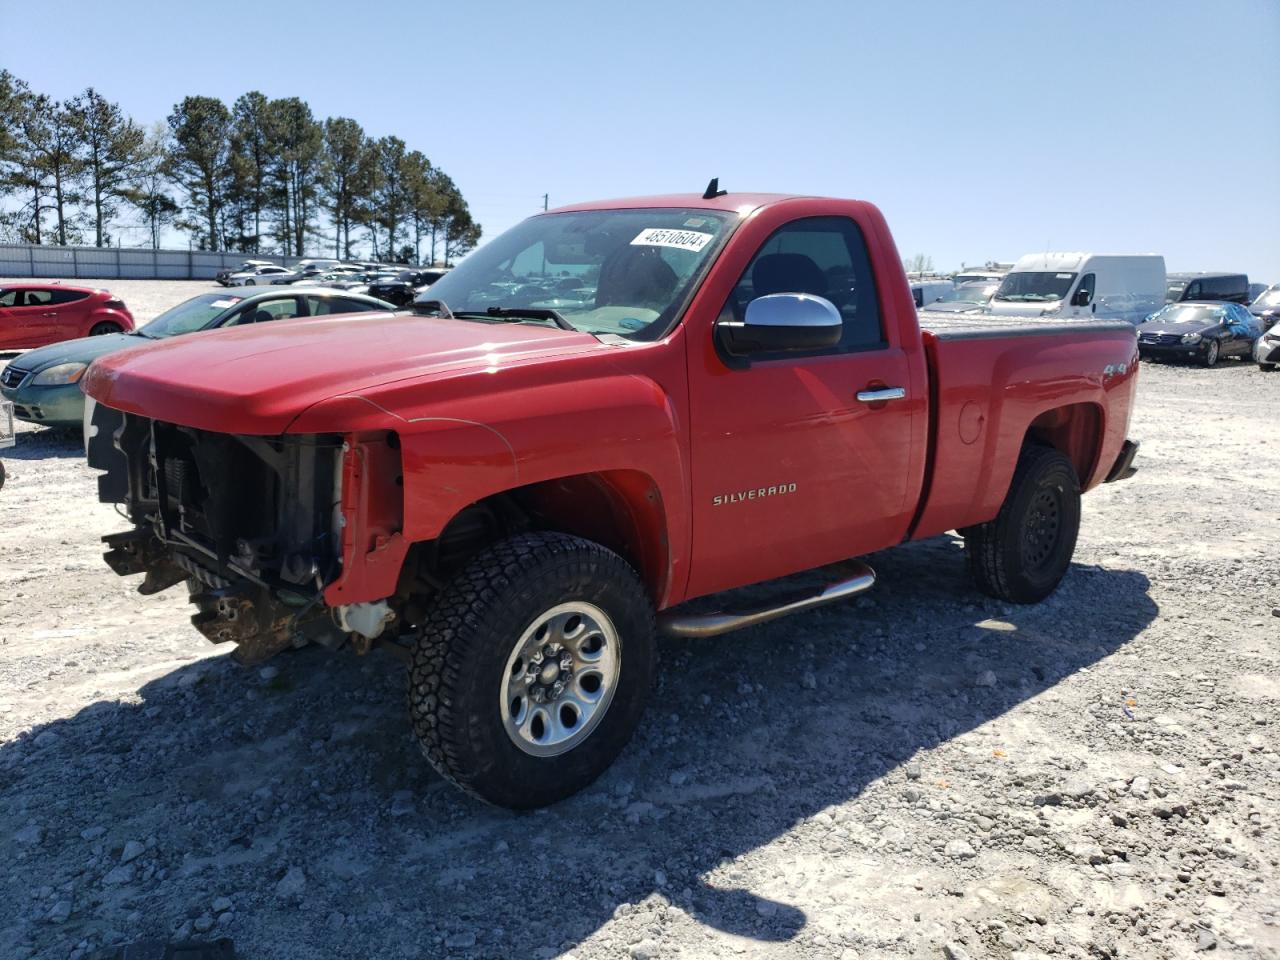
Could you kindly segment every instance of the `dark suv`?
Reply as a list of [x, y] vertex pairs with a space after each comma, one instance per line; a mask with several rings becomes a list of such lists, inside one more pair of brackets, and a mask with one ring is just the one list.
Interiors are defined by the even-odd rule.
[[1249, 280], [1247, 274], [1227, 273], [1169, 273], [1167, 278], [1166, 303], [1189, 301], [1224, 301], [1248, 305], [1251, 299], [1249, 295]]

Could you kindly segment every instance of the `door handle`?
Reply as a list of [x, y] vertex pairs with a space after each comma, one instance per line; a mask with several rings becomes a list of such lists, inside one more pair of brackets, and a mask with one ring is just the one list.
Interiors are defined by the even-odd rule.
[[44, 312], [40, 315], [43, 317], [56, 317], [58, 313], [54, 312]]
[[873, 389], [859, 391], [856, 395], [856, 399], [860, 402], [869, 403], [874, 403], [905, 398], [906, 394], [905, 388], [899, 387], [887, 387], [883, 388]]

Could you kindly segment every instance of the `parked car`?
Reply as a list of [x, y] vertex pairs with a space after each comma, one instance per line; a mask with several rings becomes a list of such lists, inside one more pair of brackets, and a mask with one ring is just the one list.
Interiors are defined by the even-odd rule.
[[416, 295], [426, 289], [446, 273], [446, 269], [405, 269], [394, 275], [380, 275], [369, 283], [368, 291], [370, 295], [403, 306], [409, 305], [414, 299]]
[[937, 300], [926, 305], [924, 309], [935, 312], [965, 314], [977, 314], [985, 311], [1001, 281], [987, 281], [974, 281], [955, 285], [951, 290], [947, 291]]
[[1274, 371], [1280, 363], [1280, 321], [1263, 332], [1255, 343], [1253, 356], [1258, 364], [1260, 370], [1268, 372]]
[[1166, 288], [1165, 302], [1210, 301], [1233, 302], [1248, 305], [1252, 299], [1249, 294], [1249, 281], [1247, 275], [1236, 273], [1184, 273], [1168, 274]]
[[[13, 447], [16, 443], [16, 435], [14, 427], [14, 419], [13, 404], [6, 400], [0, 400], [0, 450]], [[0, 458], [0, 488], [3, 487], [6, 477], [6, 473], [3, 460]]]
[[1267, 329], [1276, 323], [1280, 323], [1280, 284], [1276, 284], [1264, 291], [1251, 303], [1249, 310], [1258, 319], [1263, 329]]
[[70, 339], [131, 331], [134, 327], [133, 317], [123, 301], [107, 290], [58, 284], [18, 282], [0, 285], [0, 351], [37, 347]]
[[226, 285], [231, 287], [273, 284], [286, 284], [300, 278], [301, 275], [287, 268], [276, 265], [267, 265], [257, 267], [252, 270], [232, 274], [228, 277]]
[[1138, 331], [1138, 347], [1141, 358], [1193, 359], [1208, 367], [1214, 366], [1221, 357], [1234, 356], [1246, 361], [1252, 357], [1254, 344], [1262, 332], [1257, 319], [1239, 304], [1222, 302], [1203, 301], [1174, 303], [1165, 306], [1140, 325]]
[[[299, 324], [244, 330], [101, 359], [89, 369], [83, 388], [95, 400], [88, 454], [104, 501], [119, 503], [134, 527], [106, 536], [108, 564], [119, 574], [147, 573], [147, 593], [189, 580], [197, 630], [251, 664], [308, 639], [361, 652], [390, 639], [408, 653], [412, 723], [428, 759], [451, 781], [494, 804], [528, 809], [578, 792], [606, 769], [638, 726], [656, 671], [655, 614], [663, 632], [684, 638], [715, 635], [869, 590], [876, 575], [854, 557], [958, 528], [978, 588], [1006, 602], [1033, 603], [1052, 593], [1072, 562], [1084, 490], [1131, 475], [1136, 445], [1126, 439], [1137, 374], [1133, 327], [1125, 323], [1016, 324], [922, 334], [908, 283], [881, 212], [864, 201], [717, 193], [585, 204], [532, 217], [473, 253], [430, 289], [436, 315], [399, 314], [348, 325]], [[845, 560], [833, 584], [736, 612], [682, 609], [683, 601]], [[595, 296], [563, 310], [536, 305], [554, 282], [592, 276]]]
[[316, 289], [303, 292], [265, 291], [244, 296], [227, 293], [206, 293], [184, 301], [133, 332], [73, 340], [31, 351], [10, 362], [0, 373], [0, 395], [15, 403], [15, 415], [22, 420], [49, 426], [67, 427], [81, 424], [85, 400], [78, 384], [90, 363], [103, 355], [145, 346], [149, 342], [203, 330], [296, 317], [317, 317], [340, 313], [387, 311], [395, 307], [385, 302], [363, 296]]
[[376, 275], [366, 274], [362, 272], [336, 271], [327, 273], [298, 278], [289, 283], [294, 286], [307, 287], [326, 287], [369, 295], [369, 282]]
[[1157, 255], [1105, 255], [1076, 252], [1032, 254], [1022, 257], [1003, 279], [990, 304], [990, 313], [1002, 316], [1034, 316], [1057, 319], [1115, 319], [1138, 324], [1163, 304], [1166, 279], [1164, 259]]
[[294, 272], [303, 275], [326, 273], [339, 267], [340, 261], [334, 259], [314, 258], [300, 260], [291, 267]]
[[951, 280], [915, 280], [910, 282], [910, 287], [914, 304], [919, 309], [927, 309], [949, 292], [954, 289], [955, 283]]
[[999, 283], [1009, 271], [1003, 270], [967, 270], [953, 275], [952, 280], [957, 285], [973, 282], [986, 282]]
[[236, 269], [229, 268], [218, 271], [215, 275], [215, 281], [224, 286], [228, 286], [230, 277], [238, 273], [250, 273], [261, 267], [275, 265], [273, 261], [257, 259], [249, 259], [244, 261]]

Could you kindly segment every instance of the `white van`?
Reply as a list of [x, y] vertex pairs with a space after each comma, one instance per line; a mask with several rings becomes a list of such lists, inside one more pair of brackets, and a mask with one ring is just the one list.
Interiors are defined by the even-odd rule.
[[1079, 252], [1030, 254], [1022, 257], [1005, 277], [990, 303], [989, 312], [994, 315], [1025, 316], [1066, 319], [1121, 319], [1137, 325], [1164, 304], [1166, 277], [1164, 258], [1158, 255], [1103, 255]]

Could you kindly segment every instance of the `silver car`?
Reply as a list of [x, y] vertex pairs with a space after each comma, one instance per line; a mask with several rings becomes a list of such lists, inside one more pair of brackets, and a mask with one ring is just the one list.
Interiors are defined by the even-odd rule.
[[1274, 371], [1280, 363], [1280, 323], [1277, 323], [1261, 335], [1254, 344], [1254, 357], [1261, 371]]

